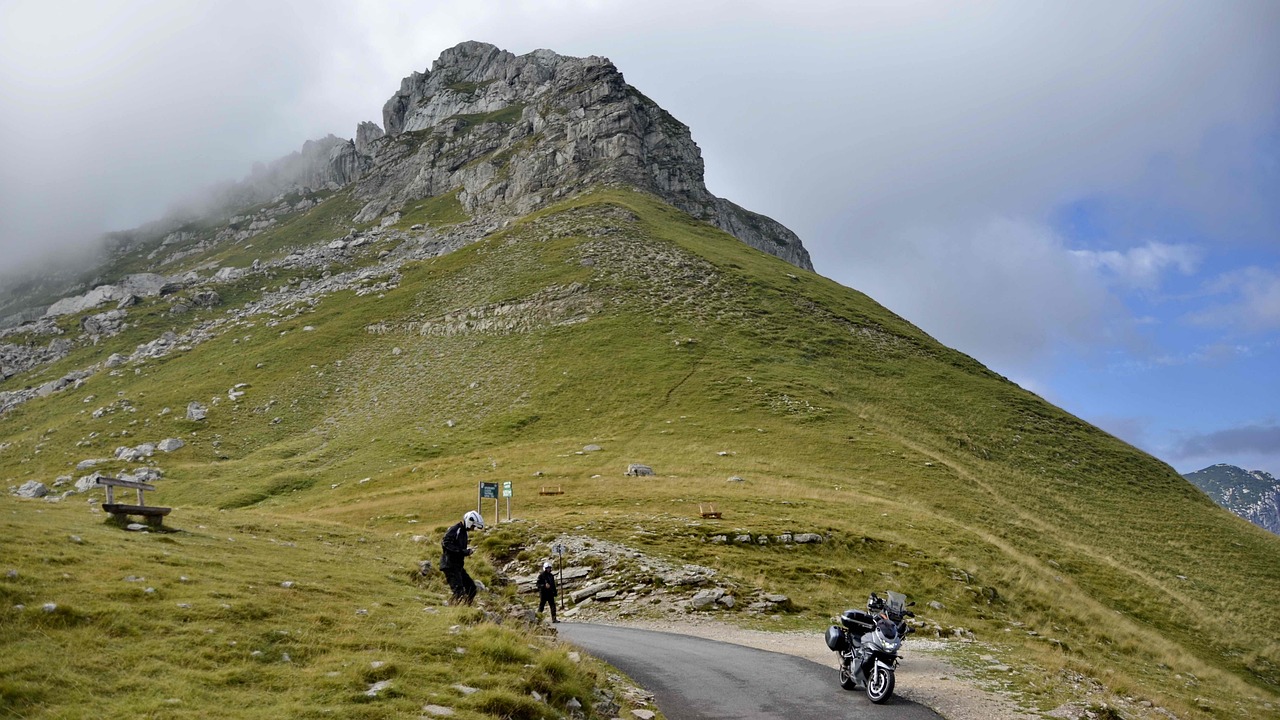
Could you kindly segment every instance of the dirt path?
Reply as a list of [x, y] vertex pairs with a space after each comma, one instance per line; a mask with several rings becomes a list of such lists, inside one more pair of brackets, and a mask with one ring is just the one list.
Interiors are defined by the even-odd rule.
[[[1037, 720], [1043, 716], [1022, 710], [1009, 698], [983, 689], [970, 680], [967, 672], [950, 664], [942, 654], [945, 642], [913, 638], [904, 644], [902, 664], [898, 670], [895, 693], [932, 709], [949, 720]], [[703, 619], [653, 621], [592, 618], [596, 622], [690, 635], [801, 657], [830, 668], [831, 682], [837, 683], [834, 655], [826, 646], [821, 636], [815, 633], [755, 631]]]

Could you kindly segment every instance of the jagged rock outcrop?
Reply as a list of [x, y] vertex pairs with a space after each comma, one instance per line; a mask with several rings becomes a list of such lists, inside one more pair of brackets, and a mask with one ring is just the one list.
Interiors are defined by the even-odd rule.
[[1227, 464], [1218, 464], [1183, 476], [1203, 491], [1219, 505], [1254, 524], [1280, 535], [1280, 481], [1265, 471], [1249, 471]]
[[109, 311], [87, 316], [81, 319], [81, 327], [84, 333], [92, 338], [108, 337], [119, 333], [124, 328], [127, 311], [123, 309], [115, 309]]
[[371, 156], [375, 153], [371, 148], [372, 142], [384, 136], [385, 132], [376, 123], [368, 122], [362, 122], [357, 126], [357, 130], [354, 145], [356, 152], [362, 155]]
[[117, 285], [100, 285], [81, 295], [60, 299], [45, 310], [46, 318], [79, 313], [107, 302], [118, 302], [131, 297], [151, 297], [176, 291], [180, 285], [166, 277], [151, 273], [142, 273], [127, 276]]
[[809, 270], [813, 265], [799, 239], [781, 224], [712, 195], [705, 187], [703, 161], [687, 127], [629, 84], [609, 60], [599, 57], [574, 58], [541, 49], [518, 57], [486, 43], [466, 42], [443, 52], [428, 72], [410, 74], [382, 110], [386, 135], [372, 140], [368, 130], [359, 144], [378, 158], [356, 185], [356, 196], [365, 203], [356, 221], [370, 222], [415, 200], [455, 192], [468, 212], [520, 216], [558, 199], [597, 185], [627, 185], [654, 193], [679, 208], [726, 231], [750, 245]]
[[41, 365], [54, 362], [66, 356], [74, 345], [68, 340], [61, 338], [56, 338], [44, 346], [36, 346], [18, 345], [5, 343], [0, 345], [0, 381]]
[[471, 216], [519, 217], [555, 201], [597, 185], [625, 185], [651, 192], [694, 216], [711, 223], [756, 248], [811, 271], [811, 259], [797, 236], [778, 222], [713, 195], [705, 188], [703, 160], [689, 128], [629, 84], [609, 59], [595, 56], [577, 59], [541, 49], [519, 56], [485, 43], [466, 42], [444, 51], [427, 72], [412, 72], [383, 107], [383, 127], [371, 122], [360, 123], [353, 141], [330, 136], [306, 143], [301, 151], [256, 169], [230, 195], [247, 204], [296, 190], [343, 187], [351, 183], [363, 207], [353, 220], [358, 223], [374, 222], [418, 200], [454, 193]]
[[321, 139], [307, 141], [299, 151], [279, 159], [266, 166], [258, 165], [244, 183], [255, 188], [255, 197], [268, 197], [298, 188], [337, 188], [355, 181], [369, 164], [366, 156], [357, 151], [355, 142], [329, 135]]

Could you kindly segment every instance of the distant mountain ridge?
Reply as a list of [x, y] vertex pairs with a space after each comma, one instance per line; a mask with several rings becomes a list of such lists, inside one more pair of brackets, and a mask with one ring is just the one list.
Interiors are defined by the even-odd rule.
[[1280, 481], [1265, 471], [1250, 471], [1228, 464], [1219, 464], [1185, 475], [1185, 478], [1212, 498], [1216, 503], [1243, 518], [1271, 532], [1280, 534]]

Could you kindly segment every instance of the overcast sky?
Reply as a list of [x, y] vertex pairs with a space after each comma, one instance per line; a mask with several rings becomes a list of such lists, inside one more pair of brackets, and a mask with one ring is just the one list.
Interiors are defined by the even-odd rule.
[[710, 190], [785, 223], [802, 237], [820, 273], [868, 294], [933, 335], [1047, 399], [1188, 472], [1220, 461], [1280, 473], [1280, 2], [749, 2], [589, 2], [322, 2], [73, 2], [0, 0], [0, 264], [10, 269], [51, 250], [69, 262], [88, 237], [155, 219], [174, 201], [329, 133], [351, 138], [359, 120], [381, 121], [381, 106], [410, 71], [426, 69], [442, 50], [467, 39], [490, 42], [518, 54], [545, 47], [564, 54], [609, 56], [633, 84], [691, 127], [705, 159]]

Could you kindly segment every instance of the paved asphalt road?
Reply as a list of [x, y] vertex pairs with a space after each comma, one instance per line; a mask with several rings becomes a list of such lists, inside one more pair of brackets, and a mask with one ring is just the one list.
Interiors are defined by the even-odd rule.
[[579, 623], [559, 623], [559, 636], [614, 665], [655, 695], [656, 704], [669, 720], [813, 720], [889, 718], [904, 720], [942, 720], [935, 712], [894, 695], [885, 705], [873, 705], [862, 691], [846, 691], [839, 686], [834, 659], [828, 667], [797, 657], [694, 637], [637, 629]]

